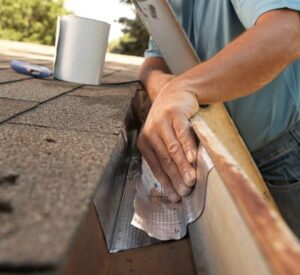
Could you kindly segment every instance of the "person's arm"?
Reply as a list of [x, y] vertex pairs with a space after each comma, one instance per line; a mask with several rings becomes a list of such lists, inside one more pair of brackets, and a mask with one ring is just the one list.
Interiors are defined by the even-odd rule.
[[204, 103], [222, 102], [248, 95], [258, 90], [271, 81], [289, 64], [300, 57], [300, 13], [295, 11], [287, 10], [275, 10], [266, 13], [259, 18], [255, 27], [251, 28], [208, 61], [195, 67], [178, 77], [173, 83], [172, 88], [178, 89], [180, 87], [185, 90], [193, 91], [196, 95], [199, 102]]
[[159, 57], [150, 57], [146, 58], [140, 69], [139, 74], [139, 78], [148, 93], [148, 94], [151, 101], [152, 103], [156, 97], [159, 93], [164, 85], [168, 82], [174, 77], [171, 73], [163, 58]]
[[190, 127], [189, 118], [197, 112], [199, 103], [203, 104], [226, 101], [251, 94], [271, 81], [290, 63], [300, 57], [300, 19], [299, 12], [288, 10], [274, 10], [261, 15], [255, 26], [247, 31], [208, 61], [198, 65], [167, 83], [155, 99], [139, 139], [138, 146], [156, 176], [167, 192], [171, 201], [178, 201], [180, 197], [191, 191], [190, 187], [195, 183], [195, 171], [191, 164], [196, 160], [197, 150]]

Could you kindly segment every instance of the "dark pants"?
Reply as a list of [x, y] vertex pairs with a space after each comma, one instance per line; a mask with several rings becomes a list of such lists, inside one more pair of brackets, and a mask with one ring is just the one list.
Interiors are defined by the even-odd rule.
[[266, 182], [269, 189], [282, 215], [290, 227], [300, 239], [300, 120], [288, 131], [283, 134], [267, 145], [252, 154], [253, 157]]

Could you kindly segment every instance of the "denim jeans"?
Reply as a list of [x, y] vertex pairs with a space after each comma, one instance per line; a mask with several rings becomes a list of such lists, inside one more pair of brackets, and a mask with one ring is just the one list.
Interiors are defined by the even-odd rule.
[[300, 239], [300, 121], [298, 121], [291, 129], [282, 134], [277, 138], [262, 148], [252, 153], [252, 155], [277, 205], [282, 215], [290, 227]]

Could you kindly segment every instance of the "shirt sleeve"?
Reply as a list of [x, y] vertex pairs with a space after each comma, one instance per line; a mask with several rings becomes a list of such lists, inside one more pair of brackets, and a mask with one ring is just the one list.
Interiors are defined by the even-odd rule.
[[162, 55], [158, 47], [154, 41], [152, 37], [150, 37], [148, 45], [148, 49], [145, 51], [144, 56], [147, 57], [162, 57]]
[[293, 10], [300, 11], [300, 0], [231, 0], [231, 1], [238, 16], [245, 28], [250, 28], [255, 25], [258, 18], [264, 13], [273, 10], [278, 9], [285, 8]]

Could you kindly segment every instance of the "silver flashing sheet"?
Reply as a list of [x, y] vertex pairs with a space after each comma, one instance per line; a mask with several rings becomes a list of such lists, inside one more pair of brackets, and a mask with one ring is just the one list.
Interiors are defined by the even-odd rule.
[[207, 180], [208, 175], [213, 166], [213, 164], [204, 148], [200, 145], [198, 150], [197, 167], [197, 181], [193, 191], [186, 197], [184, 197], [179, 203], [173, 203], [168, 200], [162, 187], [151, 171], [145, 160], [142, 161], [142, 173], [140, 181], [137, 181], [136, 185], [137, 193], [134, 202], [134, 215], [131, 224], [147, 233], [151, 237], [161, 240], [177, 240], [183, 238], [187, 232], [187, 225], [197, 219], [204, 210]]

